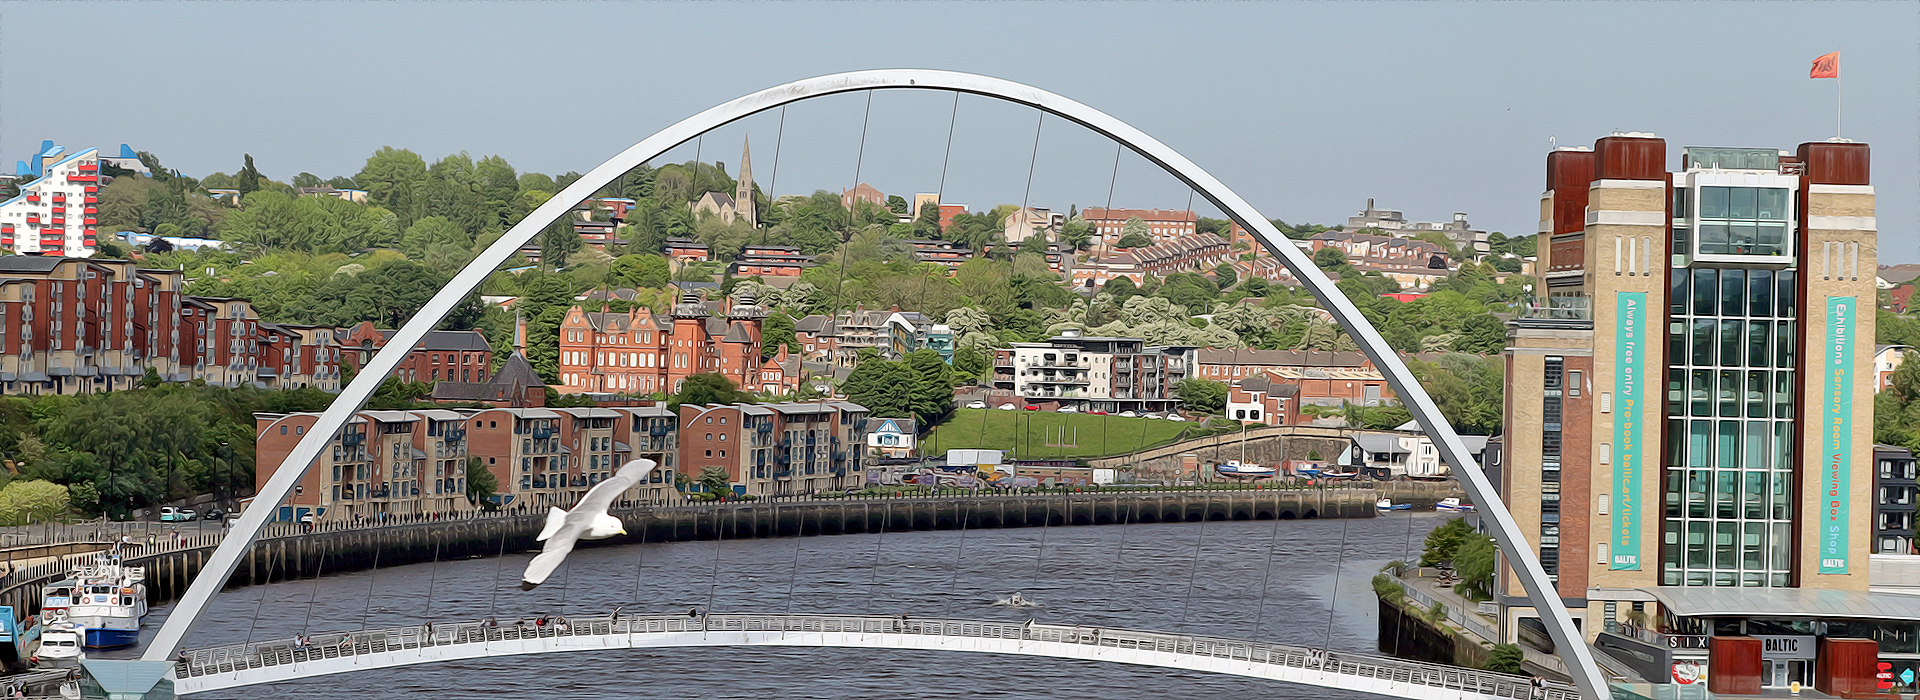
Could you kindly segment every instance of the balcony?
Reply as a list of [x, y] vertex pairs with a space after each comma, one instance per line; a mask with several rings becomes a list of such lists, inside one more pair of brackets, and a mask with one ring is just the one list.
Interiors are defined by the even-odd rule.
[[773, 428], [772, 422], [768, 420], [762, 420], [756, 427], [756, 432], [766, 434], [772, 432]]
[[1090, 382], [1086, 377], [1064, 377], [1043, 376], [1041, 377], [1034, 377], [1026, 379], [1028, 384], [1089, 384]]
[[663, 437], [669, 435], [672, 430], [670, 426], [664, 425], [654, 425], [649, 427], [647, 432], [649, 436], [656, 437]]
[[1524, 301], [1519, 318], [1521, 322], [1531, 325], [1547, 325], [1570, 324], [1590, 328], [1592, 321], [1591, 297], [1558, 296], [1530, 298]]

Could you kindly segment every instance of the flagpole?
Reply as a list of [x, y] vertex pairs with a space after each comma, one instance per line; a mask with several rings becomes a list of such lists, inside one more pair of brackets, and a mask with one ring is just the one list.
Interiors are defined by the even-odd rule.
[[[1836, 138], [1843, 138], [1842, 100], [1843, 94], [1843, 86], [1842, 79], [1838, 71], [1836, 70], [1835, 78], [1836, 82]], [[1838, 63], [1838, 56], [1836, 56], [1836, 68]]]

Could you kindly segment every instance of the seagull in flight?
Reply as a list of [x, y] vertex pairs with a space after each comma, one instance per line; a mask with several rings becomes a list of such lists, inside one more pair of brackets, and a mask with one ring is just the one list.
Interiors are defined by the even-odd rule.
[[620, 519], [607, 513], [609, 507], [618, 495], [639, 483], [658, 465], [650, 459], [637, 459], [624, 464], [614, 475], [594, 486], [570, 511], [554, 507], [550, 509], [542, 530], [536, 539], [545, 543], [541, 553], [531, 560], [522, 578], [521, 590], [531, 590], [544, 582], [565, 559], [580, 539], [596, 540], [627, 534]]

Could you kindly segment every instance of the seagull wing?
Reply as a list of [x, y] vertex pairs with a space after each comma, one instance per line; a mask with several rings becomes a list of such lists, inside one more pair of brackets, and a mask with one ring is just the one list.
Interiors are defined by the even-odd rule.
[[596, 515], [605, 513], [617, 496], [641, 482], [658, 465], [651, 459], [636, 459], [625, 464], [610, 477], [596, 485], [578, 502], [570, 513], [590, 513]]
[[575, 518], [568, 518], [567, 522], [563, 525], [545, 541], [542, 551], [530, 561], [522, 577], [521, 590], [530, 590], [546, 581], [573, 549], [579, 537], [586, 529], [586, 524]]

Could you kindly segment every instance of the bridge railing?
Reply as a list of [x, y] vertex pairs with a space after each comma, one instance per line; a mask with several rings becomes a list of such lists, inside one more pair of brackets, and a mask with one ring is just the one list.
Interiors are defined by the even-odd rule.
[[324, 633], [288, 639], [223, 646], [182, 652], [176, 666], [176, 678], [184, 679], [278, 666], [430, 648], [544, 639], [687, 633], [847, 633], [954, 638], [1006, 639], [1187, 655], [1260, 665], [1280, 666], [1510, 698], [1578, 699], [1573, 687], [1555, 683], [1539, 689], [1526, 677], [1351, 653], [1214, 637], [1121, 629], [1002, 621], [951, 619], [909, 619], [904, 616], [715, 614], [711, 615], [636, 615], [477, 621]]

